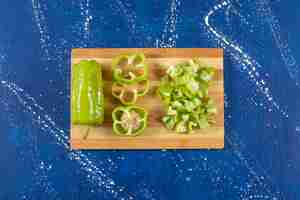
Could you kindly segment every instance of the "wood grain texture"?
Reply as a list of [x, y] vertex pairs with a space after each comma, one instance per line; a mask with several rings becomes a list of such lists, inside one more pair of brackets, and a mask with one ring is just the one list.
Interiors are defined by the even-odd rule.
[[78, 49], [73, 49], [72, 52], [72, 58], [106, 58], [110, 58], [109, 59], [120, 54], [133, 53], [142, 52], [149, 58], [189, 58], [192, 56], [190, 55], [195, 56], [200, 55], [207, 58], [214, 57], [223, 57], [223, 49], [217, 48], [214, 49], [210, 48], [82, 48]]
[[[183, 49], [164, 49], [154, 48], [124, 49], [111, 48], [107, 49], [72, 49], [72, 65], [84, 59], [93, 59], [102, 64], [103, 77], [104, 81], [105, 109], [105, 119], [103, 125], [97, 127], [93, 126], [87, 126], [71, 125], [71, 148], [74, 149], [193, 149], [208, 148], [219, 149], [224, 147], [224, 98], [223, 75], [223, 49], [203, 49], [199, 48]], [[214, 99], [217, 105], [218, 111], [216, 118], [216, 124], [209, 128], [200, 130], [196, 130], [190, 134], [178, 134], [165, 128], [160, 120], [164, 113], [164, 109], [159, 99], [154, 93], [159, 84], [159, 80], [164, 75], [158, 66], [162, 64], [174, 64], [194, 57], [200, 57], [202, 61], [215, 67], [217, 71], [212, 84], [209, 89], [210, 96]], [[111, 111], [120, 103], [111, 96], [111, 67], [110, 65], [112, 57], [121, 54], [133, 52], [141, 52], [145, 53], [150, 70], [150, 77], [151, 85], [150, 90], [146, 96], [138, 99], [137, 104], [147, 109], [149, 113], [148, 125], [143, 134], [136, 137], [125, 137], [113, 135], [112, 126]]]

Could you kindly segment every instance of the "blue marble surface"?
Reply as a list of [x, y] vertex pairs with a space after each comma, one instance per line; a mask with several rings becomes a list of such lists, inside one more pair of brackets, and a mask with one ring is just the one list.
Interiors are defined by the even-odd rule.
[[[0, 5], [0, 181], [0, 200], [29, 199], [67, 199], [72, 200], [87, 199], [190, 200], [222, 199], [235, 200], [268, 199], [275, 200], [284, 199], [293, 200], [300, 199], [300, 86], [299, 49], [300, 1], [260, 0], [228, 1], [138, 0], [68, 0], [31, 0], [17, 1], [1, 0]], [[77, 47], [222, 47], [225, 51], [225, 119], [226, 133], [224, 150], [119, 151], [70, 151], [68, 142], [69, 130], [70, 49]]]

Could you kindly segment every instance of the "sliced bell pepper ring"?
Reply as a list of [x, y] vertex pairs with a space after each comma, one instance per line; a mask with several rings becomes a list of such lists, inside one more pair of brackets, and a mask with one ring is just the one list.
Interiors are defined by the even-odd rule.
[[143, 80], [133, 84], [126, 84], [115, 82], [113, 83], [112, 90], [112, 95], [121, 101], [122, 104], [127, 105], [131, 105], [135, 103], [137, 101], [138, 97], [144, 96], [148, 91], [149, 89], [149, 81], [147, 80]]
[[140, 53], [135, 53], [137, 54], [120, 55], [113, 59], [112, 64], [113, 77], [114, 81], [121, 83], [125, 83], [129, 84], [137, 82], [142, 80], [146, 80], [148, 75], [148, 66], [145, 62], [145, 58], [144, 54]]
[[77, 124], [98, 125], [102, 123], [104, 119], [104, 105], [103, 84], [101, 70], [101, 65], [93, 60], [84, 60], [74, 65], [72, 71], [72, 84], [71, 107], [71, 120], [73, 124]]
[[113, 125], [113, 129], [114, 133], [118, 135], [131, 136], [136, 136], [142, 133], [142, 131], [146, 128], [148, 115], [147, 111], [140, 107], [136, 106], [119, 106], [114, 109], [112, 113]]

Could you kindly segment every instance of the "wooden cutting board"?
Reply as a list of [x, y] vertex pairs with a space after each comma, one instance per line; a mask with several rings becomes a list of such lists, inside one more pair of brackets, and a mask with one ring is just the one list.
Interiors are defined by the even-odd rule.
[[[105, 118], [104, 123], [100, 126], [91, 126], [71, 125], [71, 139], [70, 141], [72, 149], [197, 149], [206, 148], [219, 149], [224, 147], [224, 103], [223, 70], [223, 49], [193, 48], [137, 48], [101, 48], [97, 49], [72, 49], [72, 65], [84, 59], [93, 59], [102, 64], [102, 68], [104, 83], [105, 107]], [[195, 132], [190, 134], [179, 134], [169, 130], [164, 127], [160, 120], [164, 114], [164, 110], [160, 99], [155, 95], [155, 91], [159, 85], [159, 81], [162, 75], [158, 66], [160, 64], [174, 64], [194, 57], [199, 57], [205, 62], [215, 67], [217, 70], [213, 83], [209, 89], [209, 93], [217, 105], [218, 113], [216, 116], [216, 124], [209, 128], [200, 130], [195, 130]], [[149, 113], [148, 125], [141, 136], [134, 137], [118, 136], [113, 134], [111, 114], [113, 108], [120, 103], [111, 96], [111, 85], [112, 75], [110, 63], [113, 57], [122, 54], [131, 53], [133, 52], [143, 52], [147, 59], [147, 63], [149, 64], [151, 85], [150, 90], [147, 95], [138, 99], [137, 104], [147, 109]]]

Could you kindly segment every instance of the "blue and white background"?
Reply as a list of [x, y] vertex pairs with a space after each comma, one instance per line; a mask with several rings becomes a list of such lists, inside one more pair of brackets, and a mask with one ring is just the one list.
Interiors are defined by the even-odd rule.
[[[0, 200], [13, 200], [18, 199], [39, 200], [43, 199], [56, 200], [88, 200], [95, 199], [112, 200], [241, 200], [295, 200], [300, 199], [300, 48], [300, 1], [287, 0], [218, 0], [214, 1], [198, 0], [150, 0], [146, 1], [136, 0], [51, 0], [1, 0], [0, 5]], [[79, 47], [220, 47], [225, 49], [224, 67], [225, 83], [225, 120], [226, 132], [224, 150], [175, 150], [141, 151], [71, 151], [68, 144], [69, 132], [70, 49]]]

